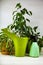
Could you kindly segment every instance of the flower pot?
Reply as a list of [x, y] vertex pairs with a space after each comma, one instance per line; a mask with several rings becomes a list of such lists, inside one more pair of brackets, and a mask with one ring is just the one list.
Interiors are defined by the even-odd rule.
[[34, 57], [39, 57], [40, 53], [39, 51], [39, 47], [37, 43], [38, 42], [33, 42], [31, 46], [29, 56]]
[[15, 48], [15, 56], [16, 56], [20, 57], [25, 56], [26, 46], [27, 46], [28, 38], [26, 37], [17, 37], [14, 42]]

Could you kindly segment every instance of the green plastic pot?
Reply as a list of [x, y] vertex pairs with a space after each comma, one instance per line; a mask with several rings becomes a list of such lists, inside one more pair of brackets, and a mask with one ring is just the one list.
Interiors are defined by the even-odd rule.
[[39, 51], [39, 47], [37, 43], [38, 42], [33, 42], [31, 46], [29, 56], [34, 57], [39, 57], [40, 53]]
[[20, 57], [25, 56], [26, 46], [27, 46], [28, 38], [26, 37], [17, 37], [14, 42], [15, 48], [15, 56]]
[[27, 46], [28, 38], [26, 37], [19, 37], [15, 34], [8, 31], [8, 28], [7, 30], [6, 28], [1, 30], [9, 37], [13, 40], [15, 49], [15, 56], [20, 57], [25, 56], [26, 46]]

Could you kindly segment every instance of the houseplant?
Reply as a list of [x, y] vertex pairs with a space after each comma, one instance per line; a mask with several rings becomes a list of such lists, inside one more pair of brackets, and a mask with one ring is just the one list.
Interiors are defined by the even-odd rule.
[[39, 31], [37, 34], [36, 32], [37, 26], [32, 29], [33, 28], [29, 25], [28, 27], [26, 23], [28, 22], [26, 21], [30, 22], [30, 20], [24, 16], [27, 15], [29, 16], [33, 14], [32, 13], [31, 11], [27, 11], [27, 9], [25, 8], [21, 9], [21, 7], [22, 7], [20, 3], [17, 3], [16, 8], [18, 10], [14, 11], [13, 12], [13, 22], [14, 20], [13, 24], [12, 24], [7, 27], [11, 29], [12, 30], [14, 30], [12, 31], [21, 37], [27, 36], [27, 37], [31, 39], [28, 41], [28, 43], [26, 53], [29, 53], [30, 48], [32, 41], [34, 41], [36, 37], [38, 40]]
[[[3, 54], [7, 55], [11, 55], [13, 53], [10, 53], [14, 51], [12, 51], [13, 47], [13, 44], [11, 39], [9, 37], [8, 39], [8, 35], [7, 37], [3, 32], [0, 32], [0, 52]], [[9, 39], [10, 39], [10, 40], [9, 41]]]
[[26, 48], [28, 40], [28, 37], [19, 37], [14, 33], [10, 32], [7, 28], [3, 28], [5, 29], [2, 29], [3, 33], [4, 33], [10, 38], [13, 40], [15, 48], [15, 56], [17, 56], [21, 57], [25, 55]]
[[8, 36], [5, 36], [1, 31], [0, 36], [0, 46], [1, 48], [0, 49], [2, 54], [9, 54], [6, 47], [7, 37]]
[[[17, 3], [16, 7], [16, 11], [13, 11], [13, 15], [12, 13], [13, 17], [13, 23], [9, 25], [8, 24], [8, 29], [9, 29], [21, 37], [23, 37], [27, 36], [29, 38], [31, 34], [30, 30], [31, 32], [31, 26], [27, 26], [27, 24], [25, 23], [29, 22], [30, 24], [30, 22], [29, 18], [26, 18], [25, 15], [30, 16], [32, 15], [32, 12], [31, 11], [27, 11], [27, 9], [25, 8], [22, 9], [22, 7], [20, 3]], [[27, 54], [28, 50], [28, 48], [26, 51]], [[30, 40], [29, 45], [31, 42]], [[28, 46], [28, 45], [27, 44], [27, 46]]]

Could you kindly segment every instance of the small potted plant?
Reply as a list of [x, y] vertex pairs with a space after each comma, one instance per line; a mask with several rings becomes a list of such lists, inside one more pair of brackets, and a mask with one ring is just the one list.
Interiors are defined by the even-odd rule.
[[[9, 40], [8, 36], [5, 35], [3, 32], [0, 33], [0, 52], [1, 52], [1, 54], [4, 54], [4, 55], [10, 55], [13, 48], [13, 43], [12, 43], [11, 39]], [[8, 39], [10, 43], [9, 43], [9, 45], [8, 45]], [[9, 46], [9, 49], [8, 49], [8, 46]], [[12, 45], [11, 44], [12, 43]], [[12, 46], [12, 48], [11, 47]], [[11, 49], [11, 50], [10, 50]], [[9, 50], [10, 50], [10, 51]]]
[[0, 34], [0, 46], [1, 48], [0, 49], [2, 54], [9, 54], [6, 47], [7, 37], [5, 34], [4, 35], [2, 31]]
[[20, 37], [16, 35], [17, 34], [10, 32], [7, 28], [3, 28], [5, 29], [2, 29], [3, 33], [4, 33], [10, 38], [13, 40], [15, 49], [15, 56], [21, 57], [25, 55], [26, 48], [27, 44], [29, 38], [27, 37]]
[[[8, 29], [9, 29], [15, 33], [16, 34], [20, 36], [18, 37], [25, 37], [25, 36], [29, 38], [31, 34], [30, 32], [31, 28], [31, 26], [27, 26], [26, 22], [27, 24], [27, 22], [30, 23], [30, 22], [29, 18], [26, 18], [25, 15], [30, 16], [32, 15], [32, 12], [31, 11], [27, 11], [27, 9], [25, 8], [21, 9], [21, 7], [22, 7], [20, 3], [17, 3], [16, 7], [16, 11], [13, 11], [13, 15], [12, 13], [13, 17], [13, 23], [9, 25], [8, 24]], [[28, 50], [28, 48], [26, 51], [27, 54]], [[31, 41], [30, 40], [29, 45], [30, 45]], [[28, 46], [28, 45], [27, 44], [27, 46]], [[29, 46], [29, 47], [30, 47], [30, 46]]]

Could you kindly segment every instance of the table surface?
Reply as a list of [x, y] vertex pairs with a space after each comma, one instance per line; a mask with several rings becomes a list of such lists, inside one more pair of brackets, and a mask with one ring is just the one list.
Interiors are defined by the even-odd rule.
[[25, 65], [23, 64], [27, 65], [25, 64], [29, 65], [33, 65], [31, 64], [36, 65], [43, 65], [43, 55], [39, 56], [38, 58], [26, 57], [27, 56], [23, 57], [17, 57], [13, 56], [5, 55], [0, 54], [0, 65]]

